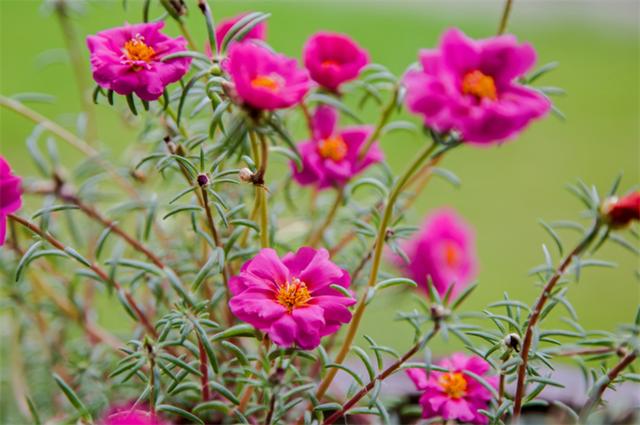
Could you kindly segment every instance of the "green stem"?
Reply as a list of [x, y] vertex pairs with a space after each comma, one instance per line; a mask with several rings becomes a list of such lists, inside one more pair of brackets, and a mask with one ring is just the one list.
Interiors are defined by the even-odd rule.
[[336, 197], [334, 202], [331, 208], [324, 221], [316, 231], [311, 234], [308, 241], [307, 245], [312, 247], [316, 247], [320, 241], [321, 241], [325, 231], [333, 221], [340, 206], [344, 198], [344, 192], [343, 188], [338, 188]]
[[[390, 195], [381, 221], [375, 243], [375, 247], [370, 275], [367, 287], [370, 288], [376, 284], [388, 227], [393, 213], [394, 206], [406, 183], [415, 173], [421, 165], [433, 152], [438, 145], [434, 142], [425, 149], [414, 161], [396, 182]], [[365, 290], [359, 302], [351, 322], [346, 336], [342, 346], [334, 361], [336, 364], [342, 364], [346, 357], [351, 347], [351, 345], [356, 335], [366, 307], [366, 297], [367, 291]], [[338, 370], [337, 368], [331, 368], [319, 386], [316, 392], [316, 398], [319, 400], [323, 397], [334, 378]]]
[[59, 21], [75, 77], [77, 87], [80, 97], [80, 103], [86, 118], [87, 131], [86, 135], [87, 139], [90, 143], [96, 143], [98, 135], [97, 133], [95, 108], [90, 99], [89, 88], [86, 76], [85, 60], [83, 59], [77, 35], [69, 16], [67, 2], [66, 0], [58, 0], [55, 4], [55, 11]]
[[0, 96], [0, 106], [13, 111], [41, 126], [72, 146], [88, 157], [90, 157], [94, 160], [106, 171], [110, 174], [118, 185], [136, 199], [139, 199], [139, 195], [131, 184], [119, 174], [117, 170], [108, 162], [101, 158], [98, 151], [91, 146], [83, 139], [79, 137], [42, 115], [26, 106], [20, 102], [4, 96]]
[[497, 35], [502, 35], [506, 30], [507, 25], [509, 18], [512, 6], [513, 0], [506, 0], [503, 11], [499, 26], [497, 33]]
[[389, 119], [397, 103], [399, 92], [399, 86], [396, 86], [393, 91], [392, 95], [388, 103], [380, 116], [378, 121], [374, 130], [366, 142], [359, 151], [358, 160], [362, 160], [366, 155], [372, 145], [379, 137], [383, 127], [385, 126]]

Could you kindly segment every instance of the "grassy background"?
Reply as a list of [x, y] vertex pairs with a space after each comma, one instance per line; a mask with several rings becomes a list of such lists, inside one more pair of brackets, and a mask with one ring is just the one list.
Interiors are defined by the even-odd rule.
[[[639, 181], [639, 128], [638, 3], [632, 2], [539, 2], [516, 3], [509, 29], [521, 39], [533, 42], [539, 54], [539, 65], [558, 59], [562, 65], [540, 83], [564, 87], [569, 95], [556, 101], [568, 118], [565, 123], [553, 117], [532, 126], [519, 140], [495, 149], [462, 148], [445, 160], [445, 166], [459, 175], [464, 183], [458, 190], [441, 181], [435, 181], [421, 198], [412, 217], [417, 223], [428, 209], [452, 204], [477, 228], [481, 286], [467, 308], [481, 308], [508, 291], [511, 297], [533, 302], [537, 290], [527, 275], [527, 270], [542, 262], [541, 243], [545, 243], [553, 250], [553, 243], [537, 223], [539, 217], [548, 221], [577, 217], [581, 206], [563, 187], [579, 177], [605, 190], [620, 170], [624, 172], [623, 191]], [[279, 51], [299, 57], [304, 39], [321, 29], [347, 32], [368, 49], [374, 61], [387, 65], [398, 74], [415, 59], [418, 48], [433, 46], [444, 29], [456, 25], [472, 36], [482, 37], [494, 34], [501, 9], [499, 2], [318, 2], [247, 2], [210, 0], [217, 18], [248, 10], [270, 11], [273, 15], [269, 22], [269, 42]], [[73, 128], [72, 112], [78, 112], [77, 95], [68, 64], [61, 61], [42, 66], [64, 46], [56, 19], [40, 12], [41, 2], [26, 0], [0, 0], [0, 91], [4, 96], [22, 92], [47, 92], [57, 97], [53, 105], [34, 105], [37, 110]], [[632, 255], [615, 246], [604, 249], [599, 257], [619, 263], [616, 270], [587, 270], [579, 284], [571, 288], [570, 297], [586, 328], [611, 329], [617, 324], [631, 320], [639, 299], [639, 286], [632, 272], [639, 267]], [[407, 343], [408, 327], [392, 322], [397, 305], [410, 306], [408, 298], [392, 295], [379, 299], [366, 317], [365, 330], [380, 342], [403, 348]], [[1, 110], [0, 152], [8, 157], [20, 175], [34, 172], [23, 142], [33, 126], [13, 113]], [[141, 8], [136, 1], [129, 1], [129, 12], [123, 12], [120, 1], [90, 2], [85, 15], [75, 21], [82, 36], [109, 27], [140, 20]], [[100, 137], [114, 153], [135, 140], [135, 131], [124, 125], [107, 106], [98, 107]], [[404, 137], [390, 137], [381, 142], [392, 167], [398, 172], [423, 142]], [[200, 46], [205, 37], [200, 14], [194, 9], [189, 23]], [[169, 32], [177, 33], [174, 23], [168, 23]], [[572, 233], [561, 234], [570, 242]], [[439, 350], [449, 349], [440, 343]]]

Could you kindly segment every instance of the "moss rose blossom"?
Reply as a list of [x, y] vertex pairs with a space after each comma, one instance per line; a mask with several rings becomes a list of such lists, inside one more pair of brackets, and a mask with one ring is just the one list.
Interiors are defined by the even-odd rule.
[[187, 43], [183, 37], [171, 38], [161, 32], [165, 22], [155, 22], [130, 25], [109, 29], [87, 37], [87, 43], [90, 53], [91, 66], [94, 79], [101, 87], [112, 90], [120, 95], [128, 95], [134, 93], [143, 100], [150, 101], [158, 99], [163, 93], [166, 86], [179, 80], [188, 72], [192, 59], [188, 57], [181, 57], [163, 61], [162, 58], [170, 54], [186, 50]]
[[298, 145], [303, 165], [302, 170], [298, 171], [294, 162], [291, 163], [294, 180], [301, 185], [314, 185], [320, 189], [344, 185], [354, 176], [373, 164], [383, 161], [384, 156], [377, 141], [373, 143], [363, 157], [359, 158], [360, 150], [374, 130], [371, 126], [360, 126], [348, 127], [341, 129], [337, 127], [338, 115], [335, 109], [324, 105], [317, 108], [312, 118], [312, 128], [313, 138]]
[[0, 155], [0, 246], [4, 244], [6, 235], [7, 215], [15, 212], [21, 208], [22, 204], [22, 200], [21, 177], [14, 175], [8, 162], [4, 157]]
[[432, 371], [428, 377], [424, 369], [407, 369], [407, 373], [418, 390], [422, 392], [419, 402], [423, 410], [423, 418], [427, 419], [441, 416], [446, 421], [452, 420], [464, 423], [485, 424], [489, 421], [487, 417], [478, 412], [479, 409], [487, 409], [492, 398], [491, 392], [476, 380], [463, 372], [468, 371], [480, 376], [490, 385], [497, 389], [498, 381], [497, 376], [485, 376], [490, 369], [490, 365], [485, 360], [478, 356], [467, 356], [461, 353], [456, 353], [436, 364], [449, 371], [447, 372]]
[[421, 50], [419, 59], [420, 68], [408, 71], [404, 79], [407, 90], [406, 102], [409, 110], [422, 116], [426, 125], [442, 132], [453, 130], [459, 131], [466, 142], [482, 145], [503, 141], [517, 135], [533, 120], [543, 117], [550, 109], [551, 103], [545, 96], [534, 90], [518, 83], [517, 79], [533, 68], [536, 58], [535, 50], [528, 44], [519, 44], [513, 35], [504, 35], [481, 40], [473, 40], [457, 29], [451, 29], [445, 32], [437, 49]]
[[294, 253], [289, 253], [280, 259], [273, 249], [263, 248], [255, 257], [244, 264], [239, 274], [230, 280], [229, 284], [232, 295], [229, 305], [234, 315], [264, 332], [279, 346], [288, 347], [296, 345], [305, 350], [313, 349], [319, 345], [322, 337], [336, 332], [343, 323], [348, 323], [351, 319], [351, 313], [348, 308], [357, 301], [353, 298], [345, 296], [342, 292], [330, 287], [333, 283], [347, 289], [350, 283], [350, 277], [347, 271], [342, 269], [330, 261], [328, 252], [323, 249], [318, 250], [308, 247], [303, 247]]
[[429, 278], [440, 295], [444, 295], [450, 286], [455, 285], [451, 292], [454, 296], [470, 283], [475, 277], [477, 269], [477, 262], [475, 248], [475, 237], [473, 229], [452, 209], [444, 208], [435, 211], [427, 217], [418, 233], [410, 240], [404, 243], [403, 248], [409, 259], [408, 265], [398, 258], [395, 262], [405, 269], [406, 273], [424, 289], [427, 290], [427, 279]]
[[237, 94], [247, 107], [259, 110], [273, 110], [291, 107], [299, 103], [310, 89], [310, 81], [307, 71], [299, 67], [296, 60], [270, 51], [268, 48], [249, 41], [245, 41], [231, 45], [229, 56], [228, 71], [235, 86]]
[[362, 68], [369, 63], [369, 54], [349, 37], [343, 34], [324, 32], [315, 33], [306, 43], [303, 52], [305, 66], [308, 70], [312, 79], [325, 88], [331, 91], [338, 91], [340, 85], [357, 78]]

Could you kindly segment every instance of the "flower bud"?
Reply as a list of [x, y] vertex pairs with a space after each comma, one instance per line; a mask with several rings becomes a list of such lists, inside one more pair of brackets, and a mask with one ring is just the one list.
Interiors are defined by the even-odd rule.
[[430, 310], [431, 316], [431, 318], [435, 321], [441, 320], [447, 318], [451, 313], [451, 311], [447, 308], [443, 306], [438, 304], [433, 304], [435, 305], [432, 305]]
[[518, 334], [514, 333], [511, 333], [504, 337], [503, 341], [504, 345], [518, 352], [520, 351], [521, 343], [521, 338]]
[[616, 229], [625, 227], [635, 220], [636, 221], [640, 220], [640, 191], [635, 191], [619, 199], [616, 197], [607, 198], [601, 207], [601, 214], [610, 227]]
[[209, 178], [206, 174], [202, 173], [204, 174], [199, 174], [197, 177], [197, 181], [200, 187], [203, 187], [209, 184]]
[[239, 177], [241, 181], [248, 183], [252, 183], [253, 181], [254, 173], [252, 173], [250, 169], [245, 167], [245, 168], [240, 169], [239, 173]]

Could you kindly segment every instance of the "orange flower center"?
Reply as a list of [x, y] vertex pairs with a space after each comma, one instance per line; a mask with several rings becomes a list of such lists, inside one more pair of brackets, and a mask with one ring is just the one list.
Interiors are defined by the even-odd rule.
[[341, 136], [331, 136], [327, 138], [320, 141], [318, 148], [319, 153], [323, 158], [327, 159], [331, 159], [336, 162], [343, 160], [347, 153], [348, 149], [347, 145]]
[[451, 267], [455, 266], [459, 263], [460, 259], [460, 251], [456, 244], [452, 242], [445, 242], [443, 249], [443, 253], [444, 259], [447, 265]]
[[293, 309], [306, 306], [311, 297], [310, 293], [305, 283], [301, 281], [297, 278], [293, 278], [291, 282], [287, 282], [283, 285], [279, 286], [276, 298], [278, 303], [287, 308], [288, 312], [291, 313]]
[[479, 99], [483, 99], [486, 98], [492, 100], [497, 100], [497, 91], [493, 77], [487, 75], [478, 70], [470, 71], [463, 77], [462, 84], [462, 93], [474, 96]]
[[276, 75], [259, 75], [251, 80], [251, 86], [254, 88], [258, 88], [265, 89], [272, 92], [277, 92], [281, 88], [282, 84], [281, 78]]
[[128, 59], [132, 61], [143, 61], [147, 63], [151, 62], [153, 60], [156, 53], [154, 49], [146, 44], [144, 41], [144, 37], [138, 34], [132, 39], [126, 42], [124, 46], [125, 53]]
[[450, 398], [457, 399], [464, 397], [466, 394], [467, 387], [467, 383], [466, 379], [462, 373], [457, 372], [455, 373], [445, 373], [439, 377], [438, 382], [443, 392], [447, 394]]
[[339, 65], [337, 61], [328, 59], [330, 60], [326, 60], [322, 61], [321, 65], [323, 68], [327, 68], [337, 66]]

